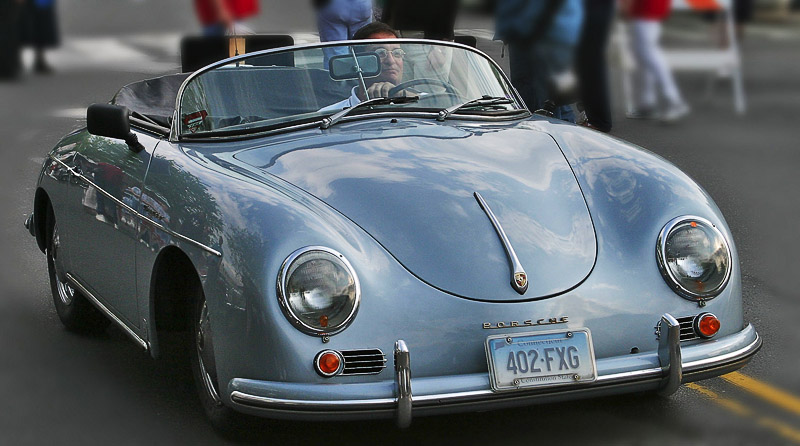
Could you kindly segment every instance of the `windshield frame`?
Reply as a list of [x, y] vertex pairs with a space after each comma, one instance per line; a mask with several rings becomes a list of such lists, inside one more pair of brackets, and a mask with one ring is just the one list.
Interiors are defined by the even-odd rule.
[[[320, 42], [288, 46], [247, 53], [221, 60], [208, 65], [196, 71], [186, 78], [178, 90], [169, 136], [169, 142], [178, 142], [184, 140], [196, 141], [221, 139], [210, 134], [207, 139], [199, 135], [195, 137], [182, 138], [186, 135], [180, 133], [180, 125], [179, 112], [186, 88], [196, 78], [219, 67], [258, 56], [293, 51], [321, 48], [332, 46], [363, 45], [366, 40], [348, 40], [346, 41]], [[412, 44], [418, 44], [447, 46], [469, 51], [482, 57], [490, 63], [497, 71], [513, 97], [516, 106], [521, 110], [529, 111], [521, 97], [502, 68], [488, 55], [474, 47], [454, 42], [423, 39], [399, 38], [395, 39], [370, 39], [369, 43]], [[281, 128], [265, 129], [264, 133], [273, 133], [277, 131], [293, 130], [299, 127], [303, 128], [317, 123], [321, 123], [324, 118], [336, 112], [320, 116], [319, 120], [309, 123], [302, 120], [289, 121]], [[430, 116], [435, 118], [438, 114], [438, 110], [429, 112], [416, 109], [391, 109], [392, 113]], [[509, 119], [508, 115], [500, 114], [496, 116], [470, 116], [470, 120], [505, 120]], [[242, 135], [250, 138], [261, 133], [254, 133], [254, 135]], [[361, 114], [355, 114], [344, 119], [357, 117]]]

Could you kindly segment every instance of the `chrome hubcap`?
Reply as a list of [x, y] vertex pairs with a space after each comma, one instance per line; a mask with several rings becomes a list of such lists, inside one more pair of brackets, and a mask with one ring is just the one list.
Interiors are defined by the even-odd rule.
[[58, 255], [60, 248], [60, 238], [58, 232], [58, 226], [56, 225], [53, 229], [53, 233], [51, 247], [51, 254], [55, 271], [56, 288], [60, 299], [64, 305], [68, 306], [72, 304], [75, 296], [75, 290], [68, 283], [61, 281], [62, 274], [59, 266]]
[[196, 347], [198, 355], [200, 371], [206, 390], [216, 404], [221, 405], [221, 401], [215, 386], [216, 378], [216, 372], [213, 346], [211, 336], [211, 328], [207, 304], [203, 302], [198, 323], [196, 334]]
[[67, 306], [71, 305], [73, 301], [75, 292], [73, 288], [69, 285], [59, 280], [56, 274], [56, 285], [60, 300]]

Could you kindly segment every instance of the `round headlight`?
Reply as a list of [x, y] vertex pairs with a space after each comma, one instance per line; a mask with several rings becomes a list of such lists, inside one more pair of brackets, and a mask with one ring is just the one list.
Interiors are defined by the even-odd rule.
[[360, 286], [356, 275], [348, 261], [340, 253], [328, 248], [315, 246], [303, 248], [293, 253], [283, 262], [278, 282], [278, 294], [281, 306], [286, 316], [299, 330], [312, 335], [330, 335], [344, 329], [352, 320], [357, 310], [360, 298]]
[[691, 300], [706, 300], [718, 295], [727, 284], [731, 271], [731, 257], [727, 242], [721, 232], [708, 220], [692, 216], [684, 216], [672, 220], [662, 229], [657, 246], [657, 257], [661, 272], [668, 284], [680, 295]]

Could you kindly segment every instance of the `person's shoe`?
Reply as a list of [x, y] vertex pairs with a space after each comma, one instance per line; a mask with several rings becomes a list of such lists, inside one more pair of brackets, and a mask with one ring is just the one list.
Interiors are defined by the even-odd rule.
[[630, 119], [658, 119], [660, 116], [657, 110], [654, 108], [647, 107], [649, 108], [642, 108], [634, 109], [630, 111], [626, 112], [626, 117]]
[[52, 67], [43, 59], [37, 59], [34, 64], [33, 68], [35, 73], [40, 74], [52, 74], [54, 71]]
[[675, 122], [687, 116], [691, 111], [691, 109], [688, 104], [684, 103], [681, 103], [672, 105], [665, 109], [660, 119], [665, 122]]

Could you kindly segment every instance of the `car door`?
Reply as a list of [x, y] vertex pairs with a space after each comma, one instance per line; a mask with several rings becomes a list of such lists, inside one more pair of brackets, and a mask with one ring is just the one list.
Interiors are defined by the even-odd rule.
[[105, 137], [86, 134], [86, 138], [78, 146], [73, 168], [82, 176], [81, 180], [72, 182], [67, 212], [69, 216], [71, 273], [75, 277], [100, 300], [131, 327], [140, 327], [141, 323], [136, 298], [136, 268], [134, 250], [141, 219], [132, 210], [139, 211], [142, 184], [152, 155], [159, 140], [145, 133], [136, 132], [139, 140], [145, 149], [137, 153], [130, 149], [124, 141]]

